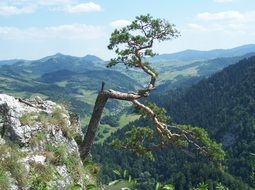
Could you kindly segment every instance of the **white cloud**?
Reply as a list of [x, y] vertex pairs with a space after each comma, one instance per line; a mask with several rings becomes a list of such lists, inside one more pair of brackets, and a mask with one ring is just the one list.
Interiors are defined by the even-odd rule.
[[203, 26], [198, 24], [192, 23], [190, 23], [187, 25], [189, 29], [195, 30], [198, 31], [196, 30], [201, 31], [208, 31], [206, 30], [208, 29]]
[[73, 13], [89, 12], [96, 11], [100, 11], [102, 10], [101, 6], [95, 3], [91, 2], [87, 3], [84, 3], [73, 5], [68, 6], [66, 10], [68, 11], [66, 12]]
[[231, 20], [243, 20], [245, 17], [246, 16], [238, 11], [224, 11], [226, 12], [208, 13], [210, 12], [199, 13], [197, 16], [197, 18], [202, 20], [209, 21], [214, 21]]
[[221, 3], [227, 3], [235, 1], [233, 0], [214, 0], [214, 2]]
[[67, 5], [74, 4], [78, 1], [76, 0], [3, 0], [5, 1], [0, 1], [0, 5], [8, 5], [19, 6], [36, 5], [48, 6], [57, 5]]
[[50, 27], [45, 28], [44, 30], [48, 36], [52, 37], [56, 37], [66, 39], [96, 39], [101, 37], [104, 35], [103, 28], [101, 27], [88, 25], [82, 24], [74, 24], [70, 25], [65, 25]]
[[104, 34], [104, 30], [102, 27], [89, 25], [81, 24], [73, 24], [69, 25], [65, 25], [53, 26], [41, 28], [34, 27], [28, 28], [22, 29], [24, 28], [10, 27], [0, 27], [0, 39], [9, 40], [33, 40], [31, 41], [46, 40], [56, 39], [67, 40], [88, 40], [101, 38]]
[[232, 11], [214, 12], [210, 12], [200, 13], [194, 16], [191, 22], [187, 24], [182, 28], [180, 29], [182, 36], [176, 40], [171, 43], [177, 47], [185, 47], [191, 49], [199, 49], [204, 50], [208, 49], [225, 48], [229, 48], [237, 46], [241, 44], [246, 44], [255, 43], [255, 11]]
[[54, 6], [59, 5], [64, 6], [69, 5], [75, 3], [75, 1], [73, 0], [37, 0], [37, 4], [38, 4], [42, 6]]
[[9, 16], [11, 15], [26, 14], [35, 12], [36, 8], [35, 6], [31, 6], [19, 8], [15, 6], [0, 6], [0, 15]]
[[121, 20], [116, 20], [110, 23], [111, 26], [115, 28], [119, 28], [124, 27], [132, 23], [128, 20], [120, 19]]
[[196, 20], [195, 20], [191, 23], [187, 24], [187, 28], [185, 29], [191, 30], [195, 30], [201, 32], [212, 32], [212, 31], [228, 33], [228, 34], [233, 33], [241, 33], [243, 34], [248, 33], [252, 33], [255, 29], [255, 11], [244, 12], [234, 11], [225, 11], [223, 12], [210, 13], [208, 12], [200, 13], [196, 15]]
[[93, 2], [84, 3], [80, 3], [79, 4], [77, 0], [7, 0], [3, 2], [0, 1], [0, 15], [6, 15], [6, 16], [18, 14], [33, 13], [37, 9], [44, 9], [52, 11], [61, 11], [70, 13], [76, 13], [93, 12], [97, 12], [102, 10], [102, 8], [100, 5]]

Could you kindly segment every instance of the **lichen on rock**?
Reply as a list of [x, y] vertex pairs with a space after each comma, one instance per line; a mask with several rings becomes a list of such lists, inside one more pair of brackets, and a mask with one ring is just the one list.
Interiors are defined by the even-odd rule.
[[83, 137], [81, 130], [79, 121], [75, 114], [71, 114], [62, 106], [50, 101], [45, 101], [38, 97], [24, 101], [4, 94], [0, 94], [0, 183], [0, 189], [70, 189], [74, 186], [85, 190], [85, 181], [87, 174], [84, 169], [80, 156], [77, 142], [79, 142]]

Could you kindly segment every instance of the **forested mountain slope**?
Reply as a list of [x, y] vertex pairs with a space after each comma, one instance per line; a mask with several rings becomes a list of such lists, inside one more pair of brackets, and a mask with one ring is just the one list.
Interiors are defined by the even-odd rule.
[[206, 128], [209, 133], [219, 142], [222, 142], [227, 153], [228, 157], [227, 164], [230, 173], [241, 177], [244, 181], [249, 182], [251, 169], [249, 162], [250, 154], [251, 153], [255, 152], [255, 57], [250, 57], [252, 58], [245, 59], [234, 65], [227, 67], [223, 71], [218, 73], [207, 79], [201, 81], [196, 85], [187, 90], [184, 94], [177, 98], [173, 95], [171, 93], [163, 97], [161, 103], [172, 117], [173, 121], [179, 123], [188, 123], [200, 127]]
[[205, 159], [200, 157], [195, 154], [181, 152], [174, 147], [168, 147], [156, 153], [154, 162], [140, 159], [120, 150], [113, 150], [107, 145], [115, 138], [122, 138], [127, 128], [138, 126], [149, 126], [146, 120], [142, 119], [130, 124], [123, 129], [114, 134], [103, 146], [97, 146], [94, 150], [94, 158], [99, 162], [103, 164], [102, 175], [102, 179], [107, 180], [114, 178], [113, 174], [110, 173], [112, 169], [117, 168], [128, 169], [131, 173], [135, 177], [144, 182], [140, 189], [148, 189], [156, 180], [168, 182], [174, 184], [176, 190], [181, 190], [188, 189], [198, 183], [203, 181], [209, 184], [209, 189], [214, 190], [216, 182], [221, 182], [231, 190], [240, 190], [253, 189], [253, 185], [251, 179], [250, 153], [255, 152], [255, 61], [255, 57], [251, 57], [229, 67], [207, 79], [203, 80], [196, 85], [186, 90], [184, 94], [177, 92], [171, 93], [164, 95], [159, 94], [158, 97], [154, 98], [154, 102], [159, 102], [168, 110], [173, 122], [191, 124], [199, 127], [206, 128], [212, 138], [222, 143], [226, 154], [226, 159], [223, 165], [223, 169], [219, 169]]

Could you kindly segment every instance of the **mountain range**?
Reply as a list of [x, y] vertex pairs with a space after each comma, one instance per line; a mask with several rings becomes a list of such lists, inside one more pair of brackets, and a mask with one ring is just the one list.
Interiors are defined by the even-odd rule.
[[207, 51], [191, 50], [190, 49], [183, 51], [175, 53], [169, 54], [165, 54], [159, 55], [153, 58], [152, 60], [157, 62], [172, 61], [178, 60], [179, 61], [189, 61], [204, 60], [213, 59], [221, 57], [232, 57], [241, 56], [248, 53], [253, 52], [254, 52], [255, 46], [255, 44], [248, 44], [246, 45], [245, 45], [229, 49], [216, 49]]
[[[14, 95], [18, 97], [27, 98], [35, 95], [39, 95], [45, 99], [50, 99], [67, 105], [71, 110], [80, 114], [83, 126], [87, 125], [98, 90], [100, 90], [102, 81], [105, 81], [105, 88], [110, 88], [123, 91], [130, 91], [141, 88], [146, 84], [148, 79], [146, 75], [141, 71], [133, 69], [127, 69], [122, 65], [118, 65], [114, 68], [106, 68], [107, 62], [98, 57], [93, 55], [89, 55], [82, 57], [78, 57], [57, 53], [57, 54], [36, 60], [14, 60], [0, 61], [0, 92]], [[152, 59], [152, 65], [160, 74], [158, 78], [158, 84], [160, 84], [157, 89], [161, 93], [168, 90], [183, 87], [187, 87], [196, 83], [203, 78], [207, 77], [240, 60], [251, 56], [255, 54], [255, 45], [247, 45], [227, 50], [219, 50], [205, 51], [189, 50], [175, 54], [159, 55]], [[106, 107], [106, 115], [120, 116], [126, 106], [122, 103], [114, 101], [110, 101]], [[119, 118], [120, 122], [126, 124], [130, 117], [127, 118]], [[108, 128], [110, 132], [115, 131], [108, 125], [103, 126]], [[104, 137], [109, 136], [109, 133], [104, 133]], [[137, 116], [132, 118], [136, 120]]]

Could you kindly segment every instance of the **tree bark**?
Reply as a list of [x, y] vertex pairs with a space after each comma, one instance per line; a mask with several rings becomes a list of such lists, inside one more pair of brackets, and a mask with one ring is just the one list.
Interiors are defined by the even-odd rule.
[[133, 100], [141, 98], [141, 96], [135, 93], [127, 93], [116, 91], [109, 89], [111, 90], [101, 90], [98, 95], [96, 100], [91, 118], [87, 129], [85, 137], [83, 141], [80, 146], [80, 154], [82, 159], [85, 159], [88, 155], [90, 151], [99, 125], [103, 111], [104, 108], [106, 103], [109, 98], [122, 100], [129, 101], [133, 101]]
[[[137, 101], [137, 99], [141, 98], [142, 96], [138, 94], [134, 93], [127, 93], [116, 91], [109, 89], [111, 90], [108, 90], [100, 91], [97, 97], [93, 111], [88, 127], [86, 133], [85, 137], [81, 145], [80, 146], [80, 154], [82, 159], [84, 159], [88, 156], [92, 146], [96, 133], [97, 129], [98, 129], [103, 111], [104, 108], [106, 103], [109, 98], [114, 99], [123, 100], [131, 102], [136, 106], [145, 111], [153, 120], [156, 125], [156, 129], [159, 134], [163, 134], [163, 133], [166, 129], [163, 124], [158, 119], [154, 112], [148, 107]], [[169, 137], [171, 136], [170, 132]]]
[[108, 96], [102, 91], [100, 91], [97, 97], [93, 111], [89, 124], [87, 130], [84, 140], [80, 146], [80, 150], [81, 158], [84, 159], [87, 157], [91, 149], [94, 139], [97, 130], [100, 122], [103, 110], [108, 99]]

